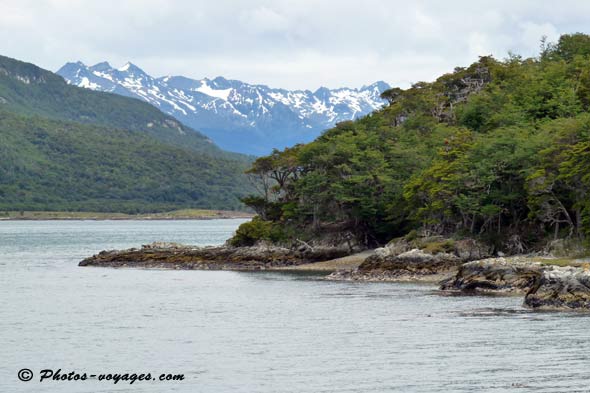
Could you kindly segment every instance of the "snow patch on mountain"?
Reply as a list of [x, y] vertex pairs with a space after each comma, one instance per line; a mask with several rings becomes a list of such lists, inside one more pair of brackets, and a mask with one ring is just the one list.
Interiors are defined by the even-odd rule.
[[113, 68], [107, 61], [90, 66], [77, 62], [65, 64], [57, 73], [69, 83], [80, 87], [133, 97], [146, 101], [190, 126], [205, 133], [223, 148], [244, 153], [257, 154], [266, 154], [274, 148], [281, 148], [312, 140], [324, 130], [331, 127], [337, 122], [355, 119], [382, 107], [385, 103], [379, 95], [390, 86], [384, 82], [377, 82], [359, 89], [349, 88], [330, 89], [322, 87], [313, 92], [309, 90], [291, 90], [271, 88], [264, 85], [254, 85], [221, 77], [197, 80], [179, 76], [169, 76], [154, 78], [130, 62], [119, 68]]
[[231, 93], [232, 89], [230, 88], [217, 90], [212, 88], [208, 85], [206, 80], [202, 80], [204, 81], [201, 81], [201, 86], [194, 90], [213, 97], [215, 97], [220, 98], [226, 101], [227, 101], [230, 93]]

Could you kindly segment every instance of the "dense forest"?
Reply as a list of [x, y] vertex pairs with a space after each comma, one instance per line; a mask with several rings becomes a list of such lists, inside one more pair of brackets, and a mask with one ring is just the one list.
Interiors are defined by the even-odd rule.
[[216, 159], [173, 146], [167, 146], [142, 133], [99, 126], [52, 120], [38, 117], [26, 117], [0, 111], [0, 130], [2, 138], [0, 145], [0, 210], [51, 210], [116, 212], [137, 213], [172, 210], [185, 207], [193, 207], [219, 209], [242, 209], [239, 197], [246, 191], [247, 183], [239, 174], [246, 168], [242, 163], [225, 159]]
[[431, 82], [419, 82], [407, 89], [393, 88], [382, 93], [389, 105], [357, 121], [342, 122], [311, 143], [297, 146], [258, 159], [247, 173], [258, 181], [260, 192], [243, 200], [259, 214], [256, 219], [240, 228], [233, 240], [235, 244], [248, 244], [260, 239], [278, 241], [296, 238], [306, 240], [330, 230], [348, 231], [367, 245], [381, 244], [393, 238], [411, 233], [480, 238], [510, 252], [521, 252], [532, 249], [554, 238], [590, 239], [590, 125], [590, 36], [578, 33], [562, 36], [556, 44], [542, 40], [539, 57], [527, 58], [512, 54], [502, 61], [486, 55], [468, 67], [459, 67]]
[[240, 198], [249, 192], [250, 186], [243, 172], [253, 160], [249, 157], [222, 151], [203, 135], [187, 127], [150, 105], [139, 100], [70, 86], [60, 77], [35, 65], [0, 56], [0, 210], [33, 210], [90, 211], [137, 213], [171, 210], [184, 208], [243, 209]]

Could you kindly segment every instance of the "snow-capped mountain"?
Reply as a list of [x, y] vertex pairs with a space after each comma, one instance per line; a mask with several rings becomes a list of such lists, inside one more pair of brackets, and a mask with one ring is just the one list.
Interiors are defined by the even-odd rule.
[[386, 82], [378, 82], [358, 89], [344, 88], [334, 89], [320, 88], [314, 92], [307, 90], [290, 90], [270, 88], [264, 85], [253, 85], [235, 80], [229, 80], [222, 78], [196, 80], [180, 76], [152, 77], [130, 62], [119, 68], [114, 68], [105, 62], [90, 66], [78, 62], [65, 64], [57, 73], [70, 83], [82, 87], [142, 99], [210, 137], [221, 147], [227, 150], [250, 154], [267, 154], [274, 148], [282, 148], [298, 143], [311, 141], [326, 129], [341, 121], [354, 119], [381, 107], [384, 103], [379, 94], [390, 87]]

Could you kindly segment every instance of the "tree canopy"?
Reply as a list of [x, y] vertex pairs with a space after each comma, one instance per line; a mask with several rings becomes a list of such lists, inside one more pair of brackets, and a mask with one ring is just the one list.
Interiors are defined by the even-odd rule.
[[367, 244], [378, 244], [413, 230], [434, 234], [476, 236], [499, 245], [506, 244], [509, 238], [518, 238], [519, 247], [529, 248], [554, 237], [588, 238], [590, 234], [590, 204], [586, 196], [590, 184], [590, 36], [578, 33], [562, 36], [557, 43], [542, 42], [540, 56], [525, 59], [515, 54], [501, 61], [485, 55], [469, 67], [460, 67], [430, 83], [419, 82], [407, 89], [393, 88], [382, 93], [388, 104], [381, 109], [359, 120], [340, 123], [312, 142], [258, 159], [249, 173], [265, 174], [271, 193], [245, 202], [258, 202], [256, 208], [263, 220], [279, 228], [298, 228], [298, 233], [317, 233], [327, 226], [336, 224], [350, 231]]

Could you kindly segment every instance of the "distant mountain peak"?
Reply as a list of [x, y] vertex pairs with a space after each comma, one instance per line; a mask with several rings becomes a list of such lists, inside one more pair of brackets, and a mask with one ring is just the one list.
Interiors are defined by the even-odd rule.
[[289, 90], [247, 83], [218, 76], [214, 78], [193, 79], [182, 76], [167, 76], [155, 78], [146, 73], [142, 69], [130, 62], [117, 69], [112, 68], [106, 61], [89, 67], [81, 63], [68, 63], [57, 72], [70, 84], [92, 89], [138, 98], [151, 104], [188, 125], [203, 132], [224, 149], [250, 154], [266, 154], [274, 148], [281, 148], [310, 141], [337, 122], [355, 119], [382, 107], [384, 103], [379, 94], [391, 86], [381, 81], [358, 88], [343, 87], [335, 89], [320, 87], [314, 92], [307, 90]]
[[120, 71], [128, 71], [130, 68], [135, 67], [132, 63], [128, 61], [121, 67], [117, 69]]
[[368, 85], [363, 85], [360, 90], [363, 91], [363, 90], [378, 89], [382, 92], [385, 90], [389, 89], [391, 86], [385, 82], [383, 81], [378, 81]]
[[[88, 68], [93, 71], [97, 71], [101, 72], [102, 71], [110, 70], [113, 68], [112, 67], [108, 62], [105, 61], [101, 62], [100, 62]], [[79, 62], [75, 63], [78, 64], [78, 63], [83, 65], [83, 63]]]
[[132, 74], [143, 74], [147, 75], [144, 70], [141, 69], [141, 68], [129, 61], [128, 61], [121, 67], [117, 69], [117, 71], [124, 72]]

